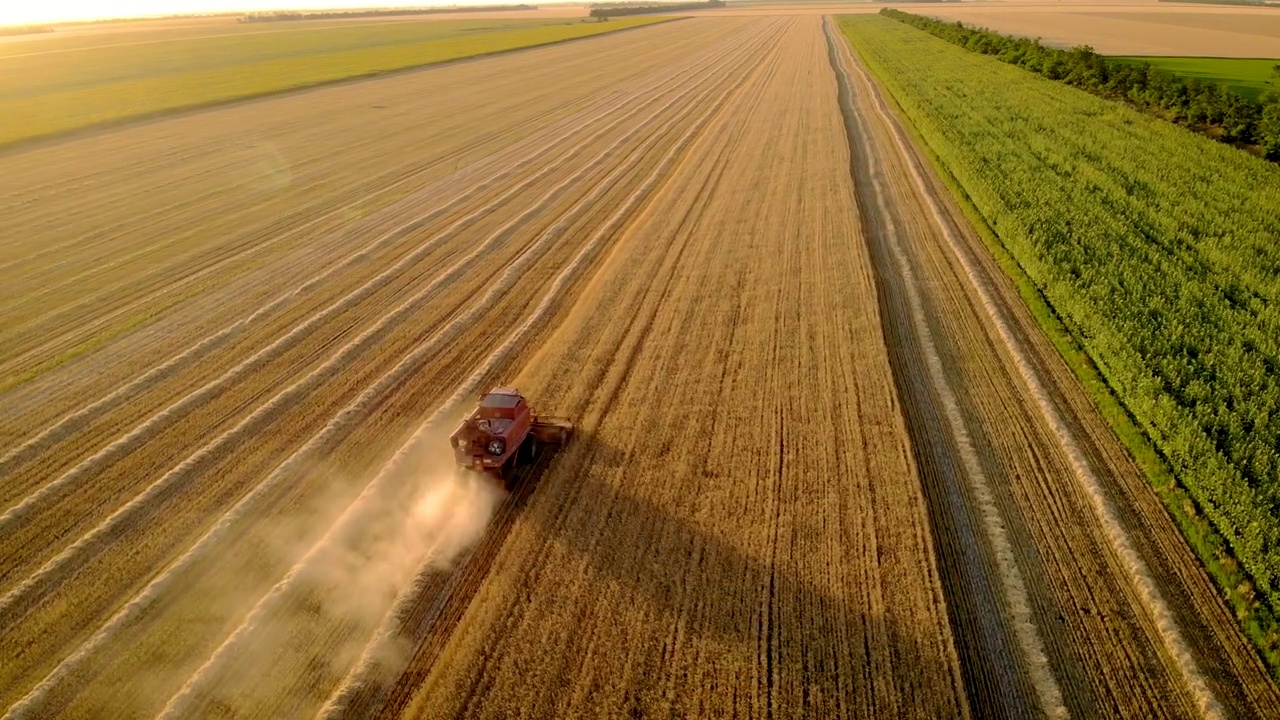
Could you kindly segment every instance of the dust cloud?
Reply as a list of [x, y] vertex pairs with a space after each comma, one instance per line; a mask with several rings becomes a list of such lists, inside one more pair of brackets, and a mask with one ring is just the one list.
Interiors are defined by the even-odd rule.
[[[293, 557], [298, 575], [283, 604], [256, 621], [246, 621], [252, 645], [234, 652], [238, 661], [217, 679], [210, 677], [204, 700], [252, 713], [277, 711], [279, 689], [303, 655], [311, 678], [308, 691], [323, 693], [311, 700], [321, 703], [356, 667], [370, 663], [381, 667], [401, 665], [414, 650], [399, 639], [381, 636], [422, 576], [434, 570], [445, 572], [483, 536], [506, 493], [498, 480], [456, 468], [450, 456], [434, 452], [415, 454], [399, 467], [385, 466], [377, 479], [393, 481], [375, 492], [341, 502], [342, 511], [308, 513], [314, 522], [324, 522], [325, 528], [293, 526], [307, 542], [279, 542], [276, 549]], [[312, 550], [298, 561], [305, 546]]]
[[328, 614], [343, 616], [363, 624], [378, 622], [422, 568], [449, 569], [460, 555], [479, 541], [506, 493], [494, 479], [459, 469], [449, 459], [412, 468], [414, 491], [407, 502], [387, 504], [366, 523], [340, 539], [333, 551], [319, 561], [310, 574]]

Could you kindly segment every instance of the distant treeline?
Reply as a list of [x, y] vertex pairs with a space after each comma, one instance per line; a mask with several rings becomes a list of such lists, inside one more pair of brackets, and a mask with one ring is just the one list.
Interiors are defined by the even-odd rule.
[[46, 26], [22, 26], [20, 27], [0, 27], [0, 36], [11, 36], [31, 34], [49, 33], [54, 32], [54, 28]]
[[881, 13], [972, 51], [996, 57], [1003, 61], [1106, 98], [1126, 101], [1154, 115], [1197, 130], [1223, 142], [1259, 146], [1268, 159], [1280, 161], [1280, 94], [1268, 93], [1256, 102], [1223, 85], [1178, 76], [1155, 68], [1147, 63], [1121, 62], [1098, 55], [1090, 46], [1079, 46], [1066, 50], [1043, 46], [1036, 40], [1006, 36], [990, 30], [966, 26], [959, 22], [950, 23], [886, 8]]
[[593, 5], [590, 10], [590, 17], [602, 18], [633, 15], [683, 11], [722, 7], [726, 5], [725, 0], [706, 0], [702, 2], [672, 3], [658, 3], [638, 5]]
[[199, 18], [210, 18], [231, 17], [241, 14], [237, 12], [207, 12], [205, 13], [183, 13], [163, 15], [150, 15], [134, 17], [112, 17], [89, 20], [69, 21], [58, 24], [71, 26], [134, 23], [144, 23], [165, 20], [189, 20]]
[[506, 5], [434, 7], [425, 8], [352, 11], [312, 12], [306, 13], [285, 11], [247, 14], [240, 18], [240, 22], [245, 23], [291, 21], [340, 19], [440, 14], [463, 12], [495, 12], [536, 10], [537, 6], [524, 4]]

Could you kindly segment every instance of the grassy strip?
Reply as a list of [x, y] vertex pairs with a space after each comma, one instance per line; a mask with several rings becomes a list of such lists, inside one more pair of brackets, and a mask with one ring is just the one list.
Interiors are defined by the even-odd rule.
[[899, 100], [904, 89], [894, 82], [894, 76], [873, 54], [862, 52], [857, 32], [843, 16], [840, 25], [856, 52], [888, 92], [893, 107], [950, 192], [1003, 271], [1011, 279], [1039, 325], [1085, 389], [1100, 412], [1144, 474], [1227, 602], [1274, 678], [1280, 680], [1280, 623], [1274, 610], [1256, 592], [1252, 580], [1233, 555], [1225, 537], [1197, 509], [1197, 504], [1186, 487], [1178, 482], [1167, 461], [1082, 344], [1078, 328], [1072, 329], [994, 230], [939, 151], [921, 133], [913, 116]]
[[1133, 64], [1145, 64], [1175, 75], [1223, 85], [1243, 96], [1259, 101], [1266, 92], [1280, 92], [1280, 76], [1273, 70], [1280, 62], [1276, 59], [1141, 56], [1137, 57], [1111, 57], [1110, 59]]
[[46, 55], [0, 58], [0, 75], [13, 79], [0, 89], [0, 147], [90, 127], [267, 95], [361, 77], [577, 39], [672, 20], [666, 16], [618, 19], [605, 23], [569, 20], [423, 22], [322, 28], [300, 32], [267, 32], [188, 40], [181, 43], [147, 42], [122, 47], [92, 48]]

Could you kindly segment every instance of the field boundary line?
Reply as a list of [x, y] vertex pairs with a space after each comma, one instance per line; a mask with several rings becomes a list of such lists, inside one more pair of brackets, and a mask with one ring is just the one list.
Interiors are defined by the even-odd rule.
[[[1061, 315], [1004, 244], [942, 157], [915, 126], [887, 84], [896, 116], [906, 119], [903, 129], [916, 139], [915, 145], [934, 170], [937, 179], [968, 220], [982, 246], [990, 253], [999, 271], [1010, 279], [1014, 290], [1029, 309], [1035, 324], [1045, 335], [1064, 364], [1085, 390], [1085, 394], [1112, 435], [1117, 439], [1145, 484], [1150, 487], [1177, 531], [1171, 537], [1188, 547], [1195, 562], [1192, 574], [1202, 576], [1211, 594], [1209, 601], [1220, 604], [1232, 626], [1241, 630], [1255, 657], [1266, 669], [1273, 684], [1280, 679], [1280, 655], [1267, 644], [1270, 634], [1280, 630], [1280, 613], [1265, 597], [1244, 595], [1244, 591], [1256, 585], [1253, 576], [1245, 569], [1222, 533], [1201, 513], [1184, 483], [1172, 473], [1168, 458], [1158, 447], [1105, 376]], [[874, 74], [880, 74], [868, 63]]]
[[878, 114], [894, 141], [894, 145], [909, 170], [914, 185], [929, 207], [931, 218], [945, 237], [948, 249], [960, 264], [968, 281], [978, 293], [980, 304], [1006, 349], [1030, 395], [1063, 449], [1079, 488], [1083, 491], [1113, 552], [1128, 572], [1130, 582], [1154, 625], [1165, 649], [1203, 717], [1213, 720], [1224, 718], [1223, 709], [1209, 687], [1149, 570], [1132, 545], [1109, 499], [1049, 393], [1031, 365], [1021, 341], [1016, 338], [992, 297], [986, 281], [975, 268], [967, 253], [961, 247], [954, 230], [924, 177], [917, 157], [908, 147], [901, 128], [893, 119], [869, 74], [855, 62], [854, 67], [866, 87]]

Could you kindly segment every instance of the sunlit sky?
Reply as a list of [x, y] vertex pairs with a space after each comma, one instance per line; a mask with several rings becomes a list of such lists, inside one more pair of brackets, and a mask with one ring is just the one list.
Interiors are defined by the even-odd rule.
[[377, 7], [498, 4], [523, 0], [237, 0], [0, 0], [0, 26], [33, 24], [77, 20], [191, 13], [305, 9]]

